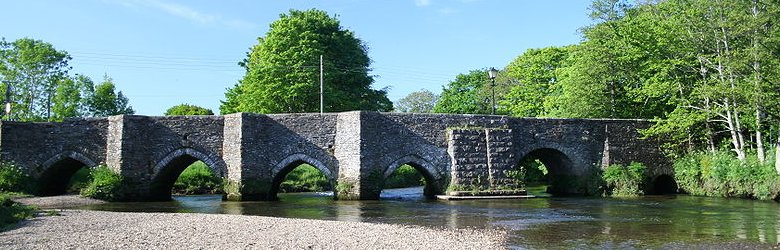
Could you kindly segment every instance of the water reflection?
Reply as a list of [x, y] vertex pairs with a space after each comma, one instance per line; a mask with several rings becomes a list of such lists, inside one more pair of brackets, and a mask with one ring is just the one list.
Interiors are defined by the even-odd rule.
[[111, 203], [87, 207], [91, 209], [116, 211], [159, 212], [220, 213], [347, 221], [357, 221], [454, 228], [496, 228], [509, 230], [511, 246], [527, 248], [656, 248], [661, 247], [684, 248], [703, 246], [718, 246], [723, 243], [737, 244], [741, 247], [760, 248], [776, 246], [780, 237], [780, 204], [772, 202], [683, 196], [650, 196], [634, 199], [613, 199], [570, 197], [557, 197], [521, 200], [435, 201], [423, 199], [421, 188], [413, 189], [391, 190], [383, 192], [381, 201], [337, 201], [327, 194], [280, 194], [280, 200], [271, 202], [222, 202], [220, 196], [178, 196], [173, 202]]

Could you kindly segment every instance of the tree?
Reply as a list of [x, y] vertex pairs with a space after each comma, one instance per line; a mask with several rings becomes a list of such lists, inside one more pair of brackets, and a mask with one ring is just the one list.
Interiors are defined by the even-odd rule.
[[130, 105], [127, 97], [125, 97], [121, 91], [117, 92], [115, 90], [115, 86], [113, 82], [113, 79], [106, 75], [104, 77], [104, 81], [95, 86], [93, 95], [89, 97], [88, 104], [90, 114], [95, 117], [103, 117], [124, 114], [134, 114], [134, 111]]
[[214, 115], [212, 110], [197, 106], [188, 104], [181, 104], [172, 107], [166, 110], [165, 115], [168, 116], [177, 116], [198, 115]]
[[444, 87], [439, 99], [434, 107], [433, 111], [437, 113], [481, 114], [491, 114], [491, 109], [490, 90], [486, 91], [486, 87], [489, 87], [489, 84], [484, 84], [490, 81], [486, 70], [473, 70], [466, 74], [461, 74], [457, 75], [455, 80], [450, 82]]
[[563, 61], [568, 57], [568, 52], [573, 46], [565, 47], [550, 47], [539, 49], [529, 49], [509, 64], [503, 72], [510, 81], [514, 82], [507, 93], [503, 97], [499, 104], [501, 111], [514, 116], [523, 117], [529, 117], [546, 116], [550, 113], [545, 107], [545, 100], [554, 95], [555, 86], [558, 82], [558, 77], [555, 71], [560, 68]]
[[235, 86], [227, 91], [225, 100], [220, 107], [221, 113], [240, 112], [273, 113], [286, 112], [312, 112], [319, 111], [320, 74], [319, 70], [320, 56], [324, 57], [324, 97], [325, 111], [367, 110], [392, 111], [392, 104], [386, 96], [386, 90], [377, 90], [370, 88], [375, 79], [369, 74], [370, 59], [367, 54], [367, 46], [350, 31], [342, 28], [339, 21], [323, 11], [312, 9], [305, 11], [292, 10], [287, 14], [282, 14], [279, 19], [272, 23], [265, 37], [259, 37], [256, 45], [252, 47], [245, 60], [239, 64], [247, 70], [244, 78]]
[[12, 42], [6, 42], [5, 39], [0, 40], [0, 75], [3, 81], [11, 84], [14, 90], [11, 97], [16, 104], [14, 110], [14, 116], [18, 119], [24, 121], [46, 120], [51, 118], [52, 102], [57, 85], [65, 79], [69, 69], [68, 62], [71, 58], [67, 52], [56, 50], [51, 44], [38, 40], [23, 38]]
[[396, 104], [396, 110], [400, 112], [421, 113], [428, 113], [432, 112], [435, 105], [439, 97], [428, 90], [422, 89], [422, 90], [411, 93], [405, 97], [399, 100]]

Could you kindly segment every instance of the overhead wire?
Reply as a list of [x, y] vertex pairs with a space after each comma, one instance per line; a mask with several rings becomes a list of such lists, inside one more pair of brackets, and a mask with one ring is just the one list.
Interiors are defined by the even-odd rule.
[[[73, 61], [85, 65], [114, 67], [134, 69], [150, 69], [163, 70], [186, 71], [190, 70], [199, 71], [224, 72], [242, 72], [246, 70], [239, 66], [236, 60], [199, 57], [165, 56], [155, 55], [141, 55], [113, 53], [82, 52], [78, 51], [73, 53]], [[348, 62], [340, 61], [326, 61], [327, 68], [344, 72], [361, 73], [366, 72], [377, 78], [393, 79], [400, 82], [395, 84], [403, 84], [409, 82], [435, 84], [446, 84], [448, 80], [442, 79], [454, 79], [453, 75], [441, 71], [437, 72], [427, 69], [402, 66], [388, 66], [364, 68], [360, 67], [355, 67]], [[281, 65], [266, 65], [262, 67], [281, 69], [318, 69], [320, 65], [303, 65], [299, 66]]]

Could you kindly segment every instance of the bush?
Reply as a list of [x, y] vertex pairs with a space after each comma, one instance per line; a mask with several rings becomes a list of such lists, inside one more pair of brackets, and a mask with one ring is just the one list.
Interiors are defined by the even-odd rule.
[[0, 192], [10, 192], [33, 193], [34, 189], [34, 181], [32, 177], [31, 177], [20, 168], [11, 163], [5, 162], [0, 162]]
[[769, 159], [764, 162], [759, 161], [755, 155], [749, 154], [745, 160], [739, 160], [729, 152], [723, 151], [718, 151], [713, 153], [699, 152], [689, 154], [674, 160], [675, 179], [682, 190], [692, 195], [749, 198], [765, 200], [777, 200], [780, 196], [780, 177], [772, 164], [775, 160]]
[[302, 164], [294, 169], [289, 173], [287, 175], [281, 184], [279, 190], [281, 192], [318, 192], [332, 189], [332, 185], [325, 175], [316, 168], [307, 164]]
[[81, 190], [81, 195], [87, 197], [109, 201], [115, 201], [123, 199], [124, 187], [123, 178], [105, 165], [101, 165], [91, 170], [90, 175], [91, 180], [85, 188]]
[[90, 167], [83, 167], [76, 172], [75, 172], [69, 181], [67, 188], [67, 193], [78, 193], [87, 186], [90, 182]]
[[605, 191], [615, 197], [633, 197], [643, 195], [642, 186], [645, 179], [645, 172], [646, 168], [642, 163], [633, 162], [626, 167], [619, 165], [611, 165], [606, 168], [602, 175], [602, 177], [607, 186]]
[[421, 186], [426, 185], [423, 176], [413, 167], [409, 165], [400, 165], [384, 182], [384, 188], [401, 188]]
[[173, 193], [190, 195], [195, 194], [210, 194], [221, 193], [222, 179], [215, 174], [206, 164], [200, 161], [197, 161], [185, 169], [179, 176], [173, 186]]
[[0, 232], [8, 228], [12, 225], [21, 220], [32, 217], [36, 210], [34, 207], [24, 205], [14, 202], [8, 194], [0, 193]]

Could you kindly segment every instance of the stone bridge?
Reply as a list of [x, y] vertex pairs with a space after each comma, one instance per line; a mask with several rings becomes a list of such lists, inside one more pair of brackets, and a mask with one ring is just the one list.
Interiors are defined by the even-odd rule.
[[552, 181], [551, 193], [587, 193], [592, 184], [591, 180], [602, 166], [618, 163], [641, 162], [648, 166], [648, 175], [654, 179], [671, 177], [672, 169], [654, 141], [640, 139], [637, 129], [649, 126], [649, 122], [639, 120], [543, 119], [480, 115], [412, 114], [355, 111], [339, 113], [311, 114], [279, 114], [267, 115], [239, 113], [222, 116], [170, 116], [162, 117], [127, 115], [52, 123], [1, 122], [0, 127], [0, 159], [14, 162], [40, 181], [42, 195], [63, 194], [70, 177], [81, 167], [105, 164], [126, 179], [129, 200], [159, 200], [170, 199], [172, 185], [182, 171], [196, 160], [203, 161], [235, 188], [225, 196], [232, 200], [260, 200], [275, 199], [280, 183], [291, 170], [303, 163], [317, 167], [335, 186], [337, 197], [343, 199], [378, 199], [384, 180], [400, 165], [409, 164], [422, 173], [426, 181], [426, 195], [442, 194], [445, 190], [499, 189], [512, 187], [514, 182], [510, 177], [523, 159], [538, 159], [548, 167]]

